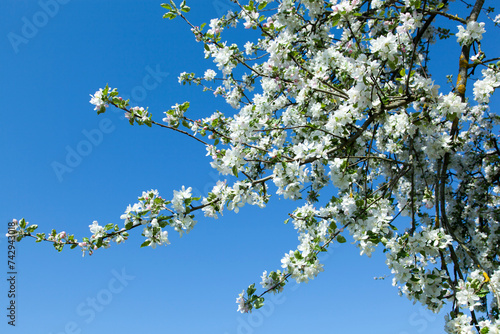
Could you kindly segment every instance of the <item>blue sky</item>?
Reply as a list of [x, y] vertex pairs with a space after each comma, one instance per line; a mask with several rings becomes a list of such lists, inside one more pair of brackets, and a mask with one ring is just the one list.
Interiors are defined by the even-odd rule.
[[[191, 101], [190, 116], [197, 119], [214, 111], [233, 112], [225, 102], [198, 88], [179, 85], [177, 75], [183, 71], [202, 73], [207, 68], [216, 68], [210, 60], [204, 61], [202, 45], [195, 43], [187, 25], [180, 20], [164, 20], [160, 1], [4, 0], [0, 4], [2, 14], [0, 68], [2, 86], [3, 116], [0, 138], [3, 161], [1, 167], [1, 221], [6, 231], [8, 220], [24, 217], [45, 233], [53, 228], [73, 233], [79, 238], [89, 234], [88, 226], [96, 219], [100, 224], [116, 223], [128, 204], [134, 203], [143, 190], [156, 189], [167, 198], [184, 184], [201, 195], [220, 178], [211, 168], [203, 146], [179, 134], [156, 128], [130, 126], [121, 113], [111, 110], [98, 117], [89, 102], [90, 95], [107, 83], [129, 97], [132, 105], [148, 106], [156, 120], [160, 120], [164, 111], [177, 102]], [[237, 314], [236, 296], [250, 284], [259, 282], [262, 271], [278, 270], [283, 253], [297, 246], [297, 235], [292, 226], [282, 224], [295, 204], [275, 198], [265, 210], [245, 206], [238, 215], [228, 211], [218, 221], [199, 216], [196, 228], [181, 240], [171, 231], [171, 246], [139, 249], [143, 239], [138, 230], [133, 232], [127, 243], [82, 258], [78, 249], [57, 253], [49, 243], [37, 244], [32, 240], [24, 240], [16, 246], [16, 328], [7, 325], [7, 241], [2, 231], [0, 254], [4, 257], [0, 287], [1, 333], [10, 333], [219, 333], [380, 332], [405, 334], [442, 332], [443, 319], [398, 296], [390, 280], [376, 280], [372, 277], [389, 274], [380, 251], [371, 258], [361, 257], [355, 246], [334, 247], [323, 257], [325, 272], [308, 284], [291, 283], [282, 295], [269, 298], [266, 307], [249, 315]], [[236, 7], [228, 0], [191, 0], [189, 18], [199, 25]], [[450, 73], [455, 73], [458, 46], [447, 40], [454, 62], [435, 63], [436, 67], [451, 66]]]

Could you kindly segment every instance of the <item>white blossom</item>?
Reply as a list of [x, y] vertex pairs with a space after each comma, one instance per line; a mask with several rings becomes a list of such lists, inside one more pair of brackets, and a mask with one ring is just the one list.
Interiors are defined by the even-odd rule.
[[484, 28], [485, 24], [484, 22], [469, 21], [465, 29], [463, 26], [457, 26], [459, 31], [456, 34], [457, 38], [457, 42], [461, 45], [469, 45], [476, 41], [480, 41], [482, 38], [482, 34], [486, 32]]
[[204, 79], [207, 81], [211, 81], [215, 78], [216, 74], [215, 70], [209, 69], [205, 71], [204, 75]]

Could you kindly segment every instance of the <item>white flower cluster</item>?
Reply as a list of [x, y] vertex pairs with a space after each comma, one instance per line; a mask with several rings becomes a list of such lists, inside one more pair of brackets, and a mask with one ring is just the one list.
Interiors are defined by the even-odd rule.
[[[453, 334], [473, 334], [478, 333], [475, 328], [472, 324], [472, 318], [464, 314], [460, 314], [455, 318], [450, 319], [450, 318], [447, 314], [446, 318], [446, 322], [445, 329], [446, 333]], [[496, 320], [483, 320], [478, 322], [478, 327], [479, 333], [497, 334], [500, 333], [500, 321]]]
[[223, 28], [220, 23], [221, 23], [221, 20], [214, 18], [215, 19], [211, 19], [210, 22], [209, 27], [211, 28], [206, 33], [213, 36], [219, 34], [223, 31]]
[[210, 69], [206, 70], [204, 74], [204, 78], [206, 81], [210, 81], [214, 80], [215, 76], [216, 76], [216, 72], [214, 70]]
[[495, 16], [494, 20], [493, 20], [495, 24], [500, 24], [500, 14], [499, 14]]
[[237, 305], [238, 303], [238, 307], [237, 311], [243, 313], [247, 313], [251, 312], [251, 310], [249, 306], [246, 302], [243, 296], [244, 296], [244, 290], [241, 292], [236, 300]]
[[151, 190], [146, 192], [143, 192], [141, 197], [139, 197], [139, 201], [133, 205], [128, 205], [128, 206], [124, 214], [122, 214], [120, 218], [125, 220], [125, 225], [131, 223], [135, 225], [142, 224], [146, 224], [156, 219], [160, 212], [165, 209], [165, 202], [159, 195], [158, 190]]
[[446, 316], [447, 323], [446, 321], [445, 329], [446, 333], [453, 334], [475, 334], [476, 332], [475, 327], [471, 324], [472, 318], [464, 314], [462, 314], [452, 319], [448, 316]]
[[150, 228], [146, 227], [143, 232], [143, 234], [146, 238], [146, 243], [154, 249], [158, 245], [165, 245], [170, 244], [169, 240], [168, 239], [168, 232], [162, 230], [156, 231], [159, 227], [153, 223], [152, 223]]
[[378, 38], [371, 40], [371, 51], [374, 53], [378, 53], [382, 61], [383, 60], [387, 60], [393, 62], [397, 60], [396, 58], [398, 45], [397, 39], [395, 35], [391, 33], [383, 36], [379, 36]]
[[394, 287], [400, 283], [400, 291], [410, 299], [418, 300], [424, 305], [435, 312], [439, 311], [444, 304], [443, 297], [451, 292], [441, 284], [447, 279], [447, 275], [445, 271], [436, 268], [426, 269], [429, 264], [436, 264], [440, 256], [440, 251], [444, 252], [451, 242], [451, 237], [445, 233], [443, 229], [430, 229], [424, 228], [419, 232], [415, 232], [413, 236], [406, 234], [402, 238], [394, 237], [386, 242], [387, 255], [387, 259], [386, 263], [394, 275], [393, 282]]
[[459, 31], [456, 34], [457, 38], [457, 42], [461, 45], [470, 45], [475, 41], [479, 41], [482, 39], [482, 35], [487, 31], [484, 29], [485, 23], [481, 22], [471, 21], [467, 23], [466, 28], [462, 26], [457, 26]]
[[461, 117], [466, 112], [467, 108], [467, 104], [462, 102], [461, 98], [457, 95], [453, 93], [450, 93], [446, 95], [440, 95], [439, 100], [438, 108], [437, 108], [440, 112], [440, 116], [444, 119], [448, 117], [452, 119], [455, 117]]
[[500, 71], [497, 69], [490, 68], [482, 70], [483, 78], [474, 82], [474, 86], [473, 90], [474, 98], [477, 102], [482, 103], [489, 103], [489, 99], [494, 90], [500, 86]]
[[[365, 254], [370, 257], [378, 243], [378, 239], [372, 237], [378, 235], [388, 235], [390, 229], [389, 224], [393, 216], [393, 210], [387, 201], [380, 201], [377, 206], [371, 209], [367, 213], [367, 218], [363, 220], [357, 220], [357, 224], [350, 225], [349, 230], [360, 249], [360, 256]], [[346, 202], [350, 202], [354, 203], [354, 201], [351, 197], [350, 200], [344, 199], [342, 205]], [[355, 210], [355, 204], [351, 204], [350, 212]]]
[[479, 323], [480, 333], [499, 334], [500, 332], [500, 321], [498, 320], [492, 320], [494, 321], [488, 320], [481, 320], [483, 321], [479, 321]]
[[[103, 99], [103, 90], [102, 88], [98, 90], [100, 91], [96, 91], [94, 95], [90, 95], [91, 97], [90, 103], [94, 105], [96, 105], [95, 106], [94, 110], [98, 111], [102, 109], [102, 108], [106, 108], [109, 106], [108, 105], [105, 99]], [[104, 98], [106, 97], [105, 95]]]
[[189, 104], [185, 103], [179, 105], [177, 103], [170, 108], [173, 108], [165, 112], [166, 117], [163, 118], [163, 122], [167, 123], [168, 125], [173, 127], [177, 127], [183, 118], [185, 112], [189, 106]]
[[149, 114], [148, 110], [142, 107], [133, 107], [128, 110], [130, 111], [125, 112], [125, 117], [131, 122], [135, 121], [139, 124], [144, 124], [151, 120], [151, 114]]
[[304, 187], [304, 183], [308, 181], [308, 171], [303, 164], [302, 167], [297, 160], [296, 162], [285, 164], [285, 167], [281, 164], [276, 164], [274, 171], [274, 177], [273, 181], [278, 188], [276, 193], [283, 196], [284, 198], [297, 199], [302, 198], [301, 191]]
[[257, 12], [246, 12], [245, 10], [243, 17], [245, 19], [244, 26], [247, 29], [254, 27], [258, 24], [259, 13]]
[[224, 75], [230, 75], [232, 71], [236, 66], [236, 62], [232, 58], [238, 47], [234, 44], [230, 47], [226, 46], [226, 44], [224, 41], [223, 47], [219, 48], [213, 44], [208, 44], [208, 50], [205, 50], [205, 57], [207, 58], [211, 56], [214, 58], [214, 61], [217, 65], [218, 69], [221, 70]]
[[479, 300], [480, 299], [475, 290], [470, 282], [464, 282], [463, 280], [459, 280], [458, 284], [458, 288], [456, 294], [457, 303], [461, 306], [468, 307], [471, 312], [474, 308], [474, 307], [480, 305]]
[[194, 200], [192, 196], [192, 188], [190, 187], [186, 189], [183, 185], [181, 191], [173, 191], [173, 198], [171, 202], [173, 208], [175, 212], [172, 221], [171, 226], [182, 236], [184, 232], [189, 233], [196, 224], [196, 220], [193, 220], [193, 215], [189, 215], [190, 207], [191, 202]]
[[104, 237], [106, 233], [104, 227], [100, 226], [97, 221], [93, 221], [92, 225], [89, 225], [90, 231], [92, 234], [92, 235], [91, 239], [95, 239]]
[[266, 270], [263, 273], [261, 277], [261, 283], [260, 283], [263, 288], [267, 290], [272, 289], [273, 292], [276, 293], [283, 291], [284, 279], [285, 281], [286, 274], [282, 273], [278, 270], [277, 272], [271, 272], [269, 275]]
[[121, 218], [125, 220], [125, 227], [129, 229], [140, 224], [144, 225], [143, 234], [146, 238], [144, 246], [150, 246], [154, 248], [158, 245], [166, 245], [170, 243], [168, 240], [168, 232], [163, 230], [160, 224], [159, 219], [160, 212], [166, 209], [167, 202], [159, 196], [158, 190], [152, 190], [145, 192], [139, 198], [139, 202], [128, 206]]
[[186, 200], [191, 198], [192, 196], [192, 188], [190, 187], [186, 189], [183, 185], [181, 191], [175, 191], [174, 189], [173, 194], [172, 205], [175, 211], [179, 213], [185, 213], [186, 211]]
[[303, 258], [299, 251], [294, 252], [290, 251], [289, 253], [285, 254], [285, 257], [281, 261], [282, 264], [281, 267], [287, 270], [291, 275], [298, 283], [304, 282], [308, 283], [309, 279], [314, 279], [320, 272], [324, 271], [323, 266], [317, 258], [313, 257]]

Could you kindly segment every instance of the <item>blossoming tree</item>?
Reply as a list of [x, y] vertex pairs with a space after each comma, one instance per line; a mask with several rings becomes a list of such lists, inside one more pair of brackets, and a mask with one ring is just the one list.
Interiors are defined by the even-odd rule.
[[[111, 106], [122, 109], [131, 124], [157, 126], [180, 132], [205, 146], [213, 167], [225, 177], [204, 198], [193, 197], [190, 187], [175, 191], [169, 201], [154, 190], [146, 191], [123, 214], [124, 225], [112, 224], [102, 226], [95, 220], [90, 227], [91, 236], [78, 239], [64, 232], [36, 233], [37, 225], [30, 225], [23, 219], [14, 221], [8, 235], [18, 240], [28, 237], [51, 242], [59, 252], [66, 245], [88, 254], [126, 240], [131, 230], [138, 229], [145, 238], [142, 247], [169, 244], [168, 229], [172, 228], [182, 235], [192, 230], [199, 214], [216, 219], [225, 209], [237, 212], [243, 205], [255, 205], [264, 208], [272, 194], [297, 202], [297, 208], [288, 215], [299, 235], [297, 249], [285, 253], [279, 270], [263, 273], [259, 294], [253, 283], [237, 297], [238, 311], [248, 312], [263, 305], [266, 293], [281, 293], [290, 279], [306, 283], [324, 270], [317, 254], [327, 251], [331, 243], [346, 243], [345, 233], [350, 234], [361, 254], [370, 255], [377, 247], [383, 249], [396, 286], [402, 294], [436, 312], [448, 307], [446, 329], [447, 333], [498, 333], [500, 329], [499, 311], [500, 297], [500, 150], [498, 140], [499, 115], [489, 109], [489, 97], [500, 84], [500, 58], [486, 57], [489, 45], [480, 44], [486, 27], [480, 19], [499, 25], [500, 17], [492, 18], [493, 9], [486, 6], [485, 0], [456, 4], [448, 0], [256, 0], [243, 4], [234, 0], [239, 9], [198, 28], [187, 19], [189, 8], [185, 2], [164, 4], [166, 18], [180, 17], [189, 25], [197, 41], [204, 45], [206, 58], [213, 58], [219, 72], [209, 69], [202, 75], [183, 72], [179, 79], [181, 83], [195, 84], [224, 98], [238, 112], [230, 116], [218, 112], [199, 120], [189, 118], [189, 102], [177, 104], [167, 111], [163, 119], [154, 119], [147, 108], [129, 105], [129, 101], [120, 98], [118, 91], [107, 86], [94, 94], [90, 101], [99, 115]], [[462, 52], [453, 56], [457, 65], [448, 89], [435, 85], [428, 67], [429, 55], [434, 49], [436, 40], [451, 37], [450, 25], [458, 28], [455, 35]], [[241, 45], [224, 42], [223, 31], [240, 26], [260, 32], [260, 37]], [[463, 17], [457, 16], [459, 4], [468, 12]]]

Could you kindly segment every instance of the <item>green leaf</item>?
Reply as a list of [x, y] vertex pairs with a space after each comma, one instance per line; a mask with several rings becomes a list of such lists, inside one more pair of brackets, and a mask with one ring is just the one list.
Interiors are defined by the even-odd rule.
[[332, 27], [334, 27], [339, 23], [341, 16], [340, 14], [337, 14], [332, 17], [332, 22], [331, 20]]
[[255, 287], [255, 283], [254, 283], [248, 287], [247, 292], [247, 296], [249, 297], [256, 291]]
[[146, 240], [148, 241], [143, 242], [140, 247], [143, 248], [141, 247], [146, 247], [150, 245], [151, 241], [150, 240]]
[[172, 9], [170, 5], [165, 3], [164, 3], [160, 5], [162, 6], [161, 7], [165, 8], [166, 9], [171, 10]]
[[484, 327], [480, 330], [480, 334], [485, 334], [489, 333], [489, 329], [488, 327]]
[[63, 250], [64, 244], [54, 243], [53, 244], [54, 248], [59, 252], [61, 252]]
[[337, 239], [337, 242], [341, 243], [345, 243], [346, 241], [345, 237], [341, 236], [343, 235], [338, 235], [336, 239]]
[[38, 225], [34, 224], [35, 225], [30, 225], [27, 229], [28, 232], [31, 233], [35, 231], [38, 227]]
[[166, 18], [173, 19], [178, 15], [172, 12], [170, 12], [165, 14], [164, 13], [163, 18]]
[[258, 297], [254, 304], [254, 308], [257, 309], [261, 308], [264, 304], [264, 299], [263, 297], [259, 297], [259, 299]]
[[107, 83], [102, 93], [102, 96], [107, 96], [109, 89], [109, 87]]
[[483, 297], [487, 296], [490, 292], [488, 289], [483, 289], [477, 293], [478, 296], [482, 298]]

